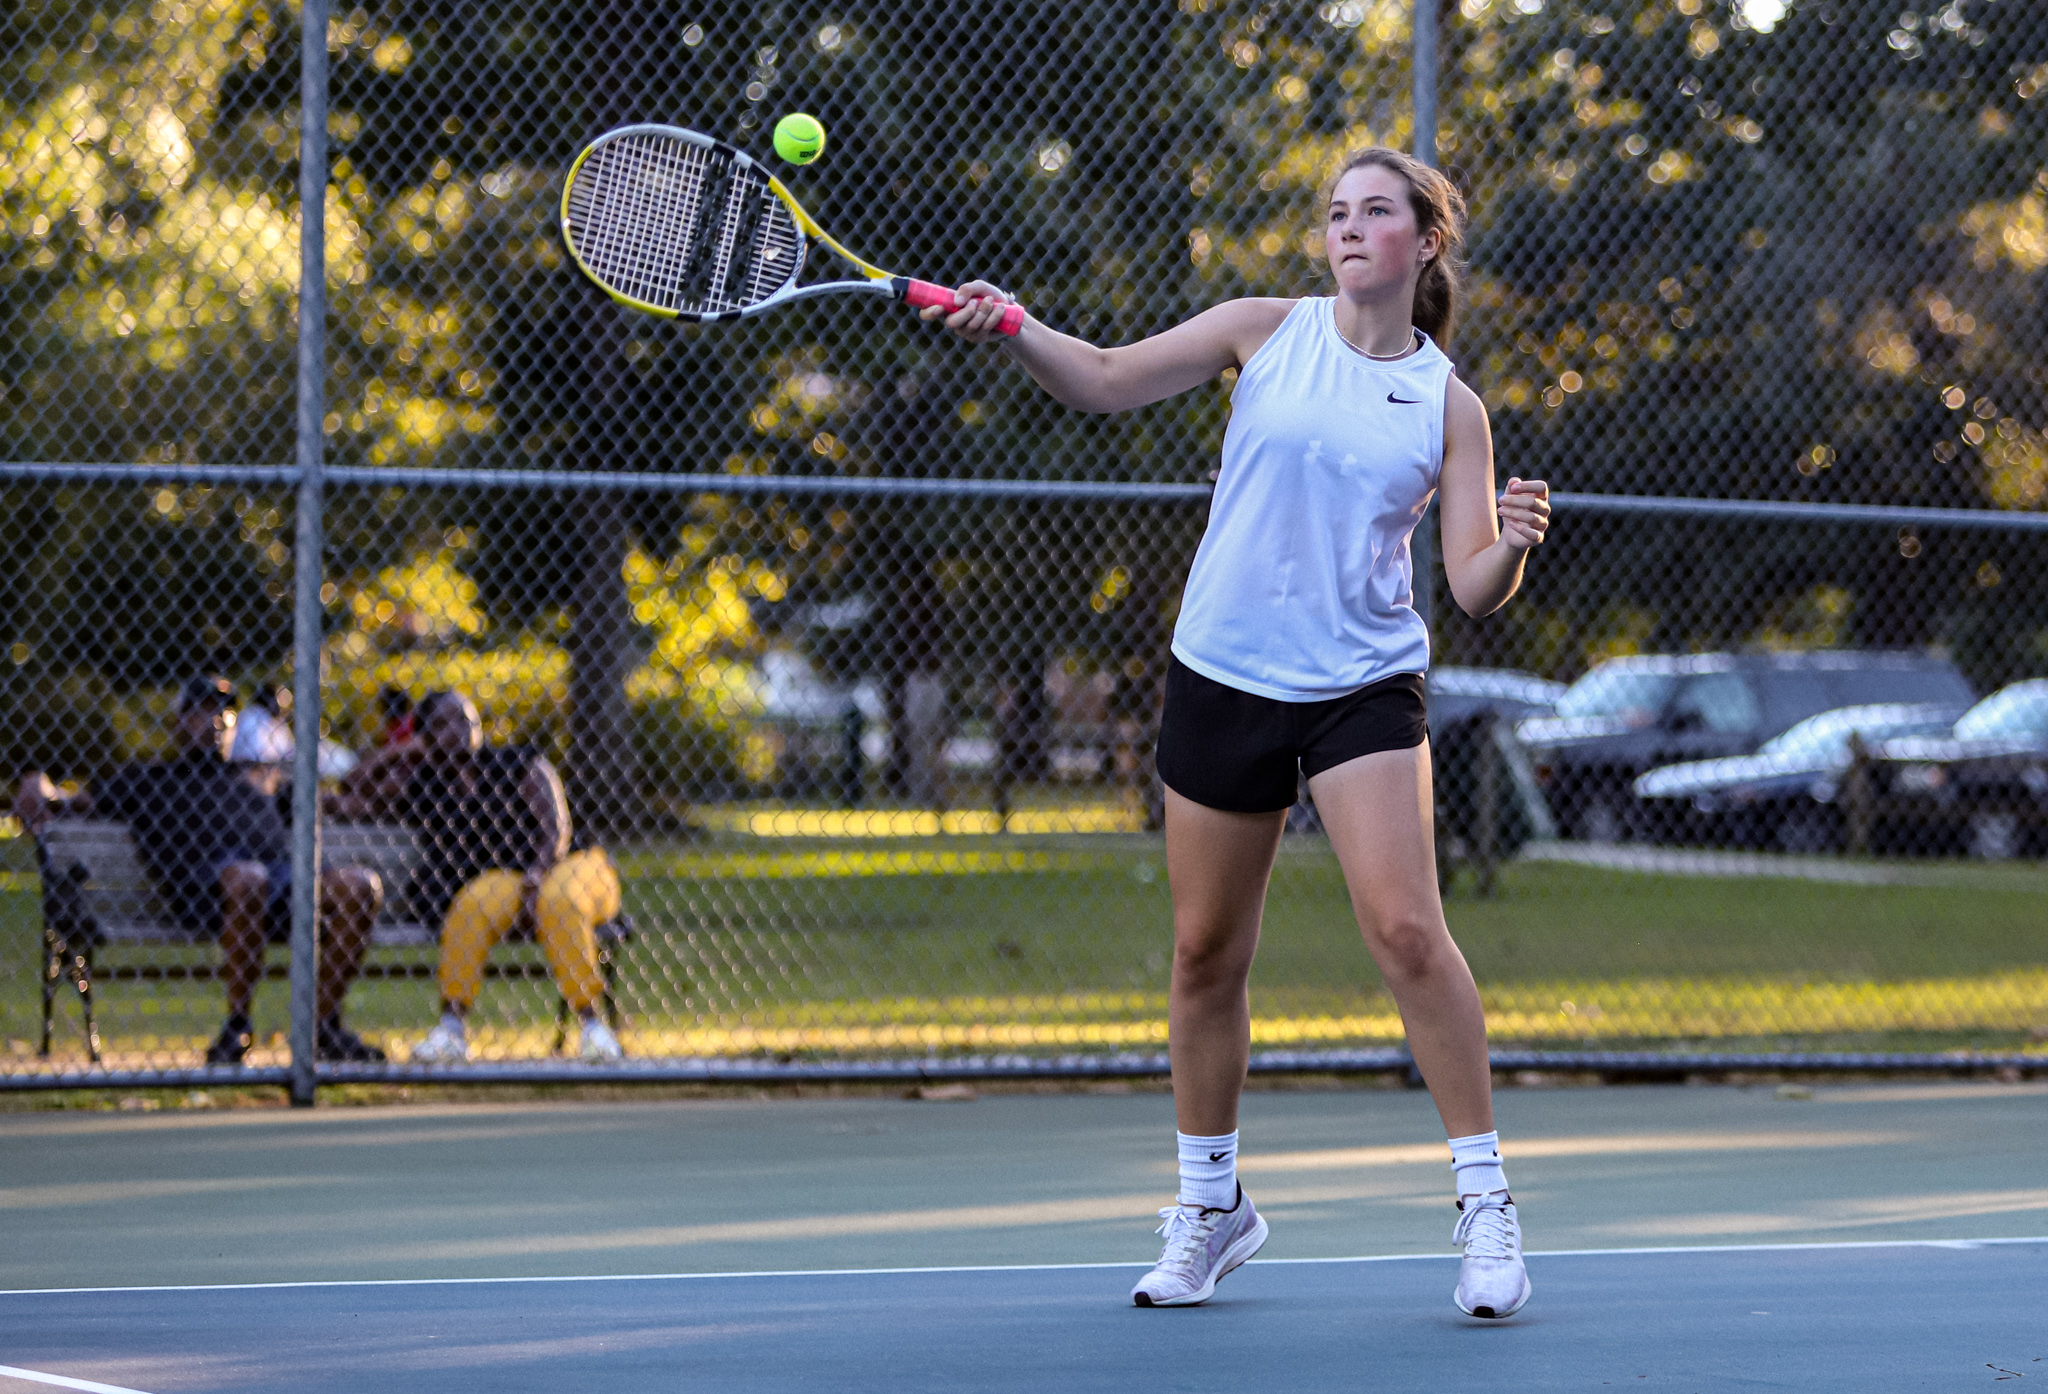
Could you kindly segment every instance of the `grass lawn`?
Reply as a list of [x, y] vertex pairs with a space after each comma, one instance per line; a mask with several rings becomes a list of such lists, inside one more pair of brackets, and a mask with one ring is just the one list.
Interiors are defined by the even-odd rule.
[[[842, 842], [721, 838], [624, 857], [628, 906], [643, 934], [625, 953], [618, 984], [635, 1054], [1146, 1046], [1163, 1040], [1170, 916], [1162, 852], [1156, 838], [1014, 835]], [[2031, 869], [1957, 868], [1946, 886], [1872, 886], [1657, 875], [1536, 862], [1506, 868], [1496, 897], [1451, 896], [1446, 913], [1483, 989], [1496, 1044], [1702, 1044], [1799, 1048], [2013, 1047], [2048, 1028], [2048, 875]], [[1282, 852], [1252, 990], [1259, 1043], [1311, 1045], [1398, 1040], [1400, 1024], [1356, 935], [1340, 874], [1320, 844], [1306, 840]], [[99, 1009], [109, 1048], [128, 1059], [190, 1057], [220, 1018], [217, 987], [204, 983], [108, 984]], [[0, 891], [0, 1032], [18, 1069], [37, 1028], [39, 940], [35, 895]], [[491, 1052], [527, 1056], [550, 1047], [554, 996], [547, 982], [502, 982], [488, 986], [477, 1023]], [[361, 982], [351, 998], [351, 1018], [370, 1033], [416, 1034], [435, 1013], [431, 981]], [[284, 1030], [282, 983], [265, 985], [258, 1027]], [[500, 955], [532, 958], [532, 947], [506, 947]], [[75, 1025], [59, 1047], [76, 1052]]]

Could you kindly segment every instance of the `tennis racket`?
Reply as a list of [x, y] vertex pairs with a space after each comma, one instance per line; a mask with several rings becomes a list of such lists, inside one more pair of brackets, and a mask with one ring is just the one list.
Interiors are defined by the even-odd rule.
[[[711, 323], [753, 316], [796, 301], [834, 294], [880, 295], [917, 307], [956, 307], [953, 288], [885, 272], [849, 252], [810, 216], [781, 183], [744, 152], [695, 131], [643, 123], [604, 133], [579, 153], [567, 174], [561, 204], [562, 231], [569, 253], [583, 273], [622, 305], [664, 317]], [[799, 286], [797, 282], [814, 240], [849, 265], [857, 276]], [[1011, 306], [1001, 321], [1001, 332], [1014, 335], [1025, 318], [1022, 306]]]

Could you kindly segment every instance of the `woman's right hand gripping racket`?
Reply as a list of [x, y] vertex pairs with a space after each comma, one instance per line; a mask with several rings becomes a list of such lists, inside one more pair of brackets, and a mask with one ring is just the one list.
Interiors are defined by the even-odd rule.
[[[889, 273], [853, 255], [819, 226], [782, 184], [744, 152], [697, 132], [660, 125], [633, 125], [602, 134], [577, 156], [566, 179], [561, 208], [563, 236], [571, 256], [586, 275], [620, 304], [656, 315], [702, 322], [741, 319], [794, 301], [832, 294], [881, 295], [918, 307], [957, 308], [953, 288]], [[851, 266], [858, 276], [800, 286], [795, 283], [808, 254], [808, 239], [815, 240]], [[999, 325], [1003, 334], [1016, 334], [1026, 315], [1021, 306], [1010, 306]]]

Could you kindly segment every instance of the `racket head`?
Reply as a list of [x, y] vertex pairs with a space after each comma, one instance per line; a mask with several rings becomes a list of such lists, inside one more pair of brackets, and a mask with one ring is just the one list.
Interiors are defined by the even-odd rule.
[[618, 303], [658, 316], [697, 321], [732, 320], [789, 297], [808, 252], [807, 234], [823, 234], [778, 181], [743, 151], [711, 137], [679, 127], [643, 123], [606, 132], [580, 152], [564, 180], [560, 217], [565, 247], [580, 270]]

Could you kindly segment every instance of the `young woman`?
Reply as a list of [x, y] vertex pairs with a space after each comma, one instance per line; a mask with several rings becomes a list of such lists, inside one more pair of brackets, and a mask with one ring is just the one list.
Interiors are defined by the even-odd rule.
[[[1402, 1015], [1409, 1045], [1448, 1131], [1461, 1216], [1453, 1237], [1465, 1255], [1454, 1300], [1470, 1316], [1509, 1317], [1529, 1298], [1517, 1217], [1496, 1147], [1483, 1010], [1470, 970], [1448, 932], [1437, 890], [1422, 676], [1429, 660], [1428, 626], [1412, 606], [1411, 533], [1440, 489], [1444, 565], [1455, 601], [1474, 617], [1499, 609], [1518, 588], [1527, 552], [1542, 541], [1550, 517], [1546, 483], [1512, 479], [1496, 498], [1487, 413], [1439, 348], [1457, 313], [1464, 203], [1447, 178], [1401, 152], [1375, 147], [1351, 156], [1330, 193], [1325, 242], [1337, 293], [1331, 298], [1232, 300], [1139, 343], [1103, 350], [1027, 319], [1008, 349], [1047, 393], [1071, 408], [1102, 413], [1145, 406], [1239, 369], [1209, 525], [1192, 566], [1174, 636], [1157, 762], [1166, 790], [1166, 847], [1176, 923], [1169, 1020], [1181, 1177], [1177, 1205], [1162, 1211], [1165, 1254], [1131, 1294], [1139, 1306], [1196, 1305], [1263, 1244], [1268, 1227], [1236, 1182], [1238, 1104], [1249, 1055], [1248, 979], [1274, 854], [1303, 774], [1344, 872], [1364, 938]], [[944, 324], [969, 342], [990, 341], [1007, 297], [979, 280], [960, 288]]]

